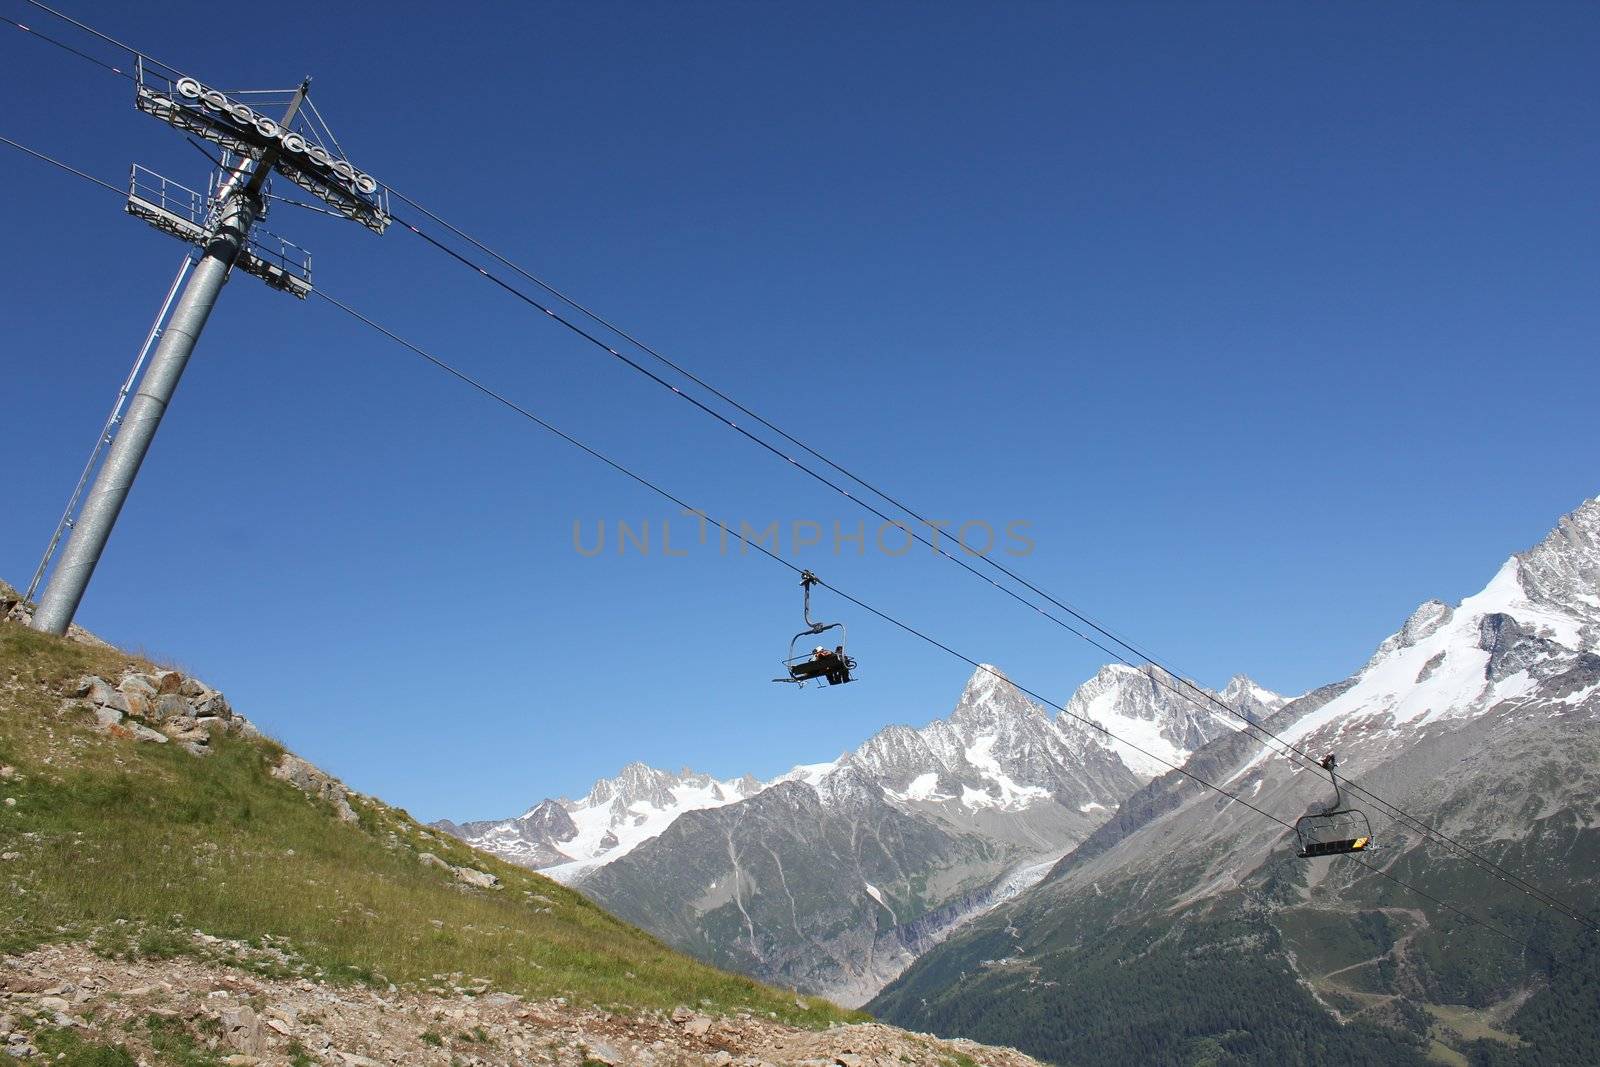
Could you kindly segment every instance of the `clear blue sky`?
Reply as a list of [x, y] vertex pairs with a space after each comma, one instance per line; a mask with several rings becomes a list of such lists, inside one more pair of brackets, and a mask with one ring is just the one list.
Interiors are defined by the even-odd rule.
[[[775, 420], [943, 519], [1029, 520], [1038, 547], [1018, 569], [1214, 686], [1238, 670], [1287, 692], [1343, 678], [1424, 598], [1466, 595], [1600, 486], [1596, 429], [1600, 9], [1591, 4], [847, 4], [273, 5], [246, 32], [198, 1], [139, 8], [79, 0], [69, 10], [218, 86], [283, 87], [312, 72], [315, 98], [357, 164], [521, 260]], [[817, 613], [848, 618], [862, 684], [817, 693], [769, 684], [800, 611], [792, 575], [757, 557], [576, 555], [571, 524], [674, 519], [670, 507], [315, 301], [299, 304], [242, 276], [227, 287], [79, 616], [92, 630], [191, 667], [296, 751], [425, 818], [509, 815], [547, 794], [575, 794], [629, 760], [760, 775], [838, 754], [886, 723], [946, 715], [969, 672], [960, 662], [829, 601]], [[349, 224], [280, 207], [266, 224], [314, 251], [317, 283], [705, 507], [736, 519], [857, 523], [861, 513], [396, 229], [380, 239]], [[5, 322], [0, 371], [8, 438], [0, 574], [24, 585], [180, 254], [178, 244], [123, 214], [115, 198], [6, 149], [0, 154]], [[176, 134], [133, 110], [128, 84], [0, 25], [1, 130], [119, 184], [132, 160], [201, 185], [206, 165]], [[823, 576], [1061, 700], [1104, 658], [921, 548], [904, 558], [802, 555]], [[107, 54], [18, 0], [0, 10]]]

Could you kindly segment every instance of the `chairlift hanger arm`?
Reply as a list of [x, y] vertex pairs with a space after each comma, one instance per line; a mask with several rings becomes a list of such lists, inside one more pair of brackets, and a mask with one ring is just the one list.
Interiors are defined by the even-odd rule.
[[1337, 762], [1336, 754], [1329, 752], [1320, 763], [1328, 772], [1335, 791], [1335, 799], [1333, 805], [1325, 811], [1332, 812], [1342, 810], [1344, 806], [1341, 786], [1336, 772]]
[[801, 583], [803, 590], [803, 614], [809, 633], [820, 633], [825, 627], [810, 618], [810, 593], [812, 585], [818, 583], [819, 579], [809, 570], [803, 570], [801, 578]]

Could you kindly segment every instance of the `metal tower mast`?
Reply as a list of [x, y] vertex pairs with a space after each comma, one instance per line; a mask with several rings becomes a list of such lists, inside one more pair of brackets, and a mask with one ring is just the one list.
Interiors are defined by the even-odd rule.
[[[76, 496], [61, 524], [72, 533], [34, 614], [33, 628], [60, 635], [70, 626], [131, 487], [224, 284], [236, 266], [275, 287], [303, 299], [310, 291], [309, 256], [291, 254], [292, 245], [280, 240], [275, 251], [251, 236], [254, 225], [266, 212], [265, 186], [276, 170], [344, 215], [381, 234], [389, 221], [386, 199], [375, 180], [351, 166], [308, 98], [310, 78], [293, 91], [281, 119], [269, 119], [250, 106], [185, 76], [172, 80], [146, 70], [141, 57], [136, 78], [138, 108], [187, 133], [195, 133], [225, 148], [226, 174], [214, 178], [212, 194], [203, 205], [199, 195], [134, 165], [127, 210], [162, 230], [204, 249], [184, 289], [123, 419], [109, 421], [110, 448], [76, 519], [71, 516]], [[316, 121], [302, 119], [304, 105]]]
[[194, 257], [186, 251], [176, 275], [124, 382], [65, 509], [24, 594], [24, 601], [32, 604], [62, 539], [77, 521], [82, 496], [97, 468], [101, 455], [114, 438], [116, 430], [121, 424], [126, 405], [140, 378], [140, 373], [161, 335], [169, 314], [182, 286], [194, 264]]

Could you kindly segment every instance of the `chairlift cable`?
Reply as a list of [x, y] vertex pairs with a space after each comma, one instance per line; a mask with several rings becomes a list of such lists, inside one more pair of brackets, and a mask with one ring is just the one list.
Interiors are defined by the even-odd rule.
[[[551, 309], [542, 307], [536, 302], [522, 294], [499, 279], [494, 277], [482, 268], [472, 264], [463, 257], [424, 234], [417, 227], [406, 224], [414, 232], [435, 244], [470, 266], [474, 266], [479, 273], [483, 274], [535, 306], [545, 310], [548, 315], [556, 319], [586, 338], [639, 369], [643, 373], [645, 373], [673, 392], [690, 400], [697, 406], [747, 437], [783, 458], [792, 465], [799, 466], [813, 477], [829, 485], [845, 496], [856, 500], [874, 514], [892, 523], [897, 521], [887, 517], [879, 510], [848, 491], [830, 482], [826, 479], [805, 467], [792, 457], [785, 455], [770, 444], [753, 435], [706, 405], [685, 393], [677, 387], [646, 370], [608, 346], [602, 341], [557, 314]], [[1519, 888], [1525, 893], [1538, 899], [1566, 915], [1586, 925], [1595, 925], [1584, 917], [1571, 910], [1555, 898], [1550, 896], [1531, 884], [1524, 881], [1473, 851], [1442, 832], [1428, 825], [1405, 811], [1355, 783], [1346, 781], [1348, 785], [1354, 790], [1363, 794], [1388, 809], [1387, 813], [1396, 818], [1403, 818], [1426, 836], [1431, 839], [1444, 843], [1478, 861], [1482, 866], [1495, 872], [1504, 881]], [[804, 449], [813, 455], [817, 456], [852, 479], [899, 508], [920, 521], [926, 522], [913, 511], [905, 506], [856, 476], [841, 466], [835, 463], [764, 419], [728, 398], [719, 391], [705, 384], [701, 380], [678, 367], [641, 343], [597, 317], [593, 313], [562, 296], [568, 303], [572, 303], [585, 313], [621, 335], [637, 346], [644, 349], [685, 375], [734, 405], [740, 410], [751, 414], [755, 419]], [[983, 557], [979, 557], [992, 566], [1045, 598], [1071, 614], [1109, 639], [1128, 649], [1151, 665], [1160, 668], [1163, 672], [1171, 675], [1176, 679], [1193, 688], [1199, 689], [1177, 672], [1167, 667], [1160, 661], [1143, 653], [1137, 648], [1107, 629], [1062, 602], [1038, 589], [1030, 583], [996, 561]], [[1133, 666], [1126, 658], [1101, 644], [1075, 628], [1021, 597], [1012, 590], [1001, 585], [986, 575], [981, 574], [965, 562], [945, 551], [900, 523], [915, 540], [927, 545], [936, 553], [961, 565], [965, 568], [1009, 595], [1023, 603], [1089, 643], [1114, 659], [1131, 667]], [[141, 58], [150, 60], [174, 73], [178, 73], [177, 68], [171, 67], [131, 47], [76, 20], [62, 14], [36, 0], [27, 0], [30, 4], [59, 17]], [[62, 48], [103, 68], [123, 77], [131, 78], [131, 75], [110, 64], [105, 63], [76, 49], [66, 45], [19, 23], [5, 19], [18, 29], [28, 32]], [[1246, 724], [1247, 728], [1255, 730], [1278, 741], [1305, 758], [1309, 758], [1305, 753], [1271, 732], [1264, 729], [1244, 715], [1204, 691], [1200, 690], [1201, 694], [1210, 702], [1219, 706], [1229, 713], [1241, 718]], [[5, 143], [62, 168], [75, 175], [90, 181], [122, 196], [122, 191], [116, 187], [92, 177], [67, 165], [8, 139], [4, 139]], [[1181, 690], [1175, 688], [1158, 679], [1153, 679], [1171, 691], [1194, 703], [1193, 697], [1187, 695]], [[1209, 783], [1202, 783], [1226, 796], [1235, 799], [1249, 807], [1255, 807], [1246, 802]], [[431, 218], [438, 218], [432, 213], [422, 208], [400, 194], [395, 194], [399, 198], [416, 206]], [[454, 232], [461, 233], [456, 228], [443, 223]], [[1105, 729], [1098, 724], [1090, 722], [1094, 727]], [[513, 264], [511, 265], [521, 273], [527, 274]], [[497, 259], [501, 259], [505, 262], [502, 257], [495, 254]], [[1173, 768], [1183, 773], [1181, 768]], [[1135, 748], [1128, 742], [1123, 742]], [[1197, 778], [1196, 781], [1204, 781]]]
[[[456, 235], [533, 282], [567, 304], [713, 394], [841, 473], [923, 524], [928, 522], [919, 513], [731, 398], [705, 381], [583, 305], [465, 233], [425, 207], [391, 187], [385, 186], [391, 195], [404, 202]], [[1196, 695], [1244, 722], [1248, 728], [1276, 741], [1296, 756], [1310, 764], [1315, 761], [1309, 754], [1257, 723], [1189, 680], [1183, 672], [1169, 666], [1061, 600], [1035, 586], [998, 561], [980, 555], [982, 561], [1021, 584], [1128, 651], [1136, 658], [1155, 667], [1190, 689], [1194, 690], [1194, 696], [1159, 679], [1153, 679], [1164, 688], [1199, 706]], [[1537, 896], [1543, 893], [1475, 850], [1353, 781], [1347, 780], [1348, 787], [1368, 798], [1393, 820], [1403, 822], [1423, 835], [1470, 859], [1483, 869], [1495, 871], [1502, 880], [1514, 884], [1521, 883], [1525, 891]], [[1124, 665], [1137, 668], [1128, 658], [1107, 648], [1091, 638], [981, 573], [960, 559], [945, 552], [902, 525], [917, 540], [1013, 597], [1051, 621], [1064, 628]], [[150, 61], [174, 74], [179, 73], [178, 69], [153, 58], [112, 37], [35, 0], [26, 0], [32, 5], [72, 24], [134, 55]], [[699, 402], [693, 401], [707, 412], [783, 458], [792, 465], [799, 466], [843, 495], [856, 501], [887, 521], [894, 522], [860, 498], [820, 477], [797, 462]], [[122, 77], [133, 79], [131, 74], [14, 20], [5, 18], [11, 25]], [[1600, 925], [1552, 895], [1544, 902], [1581, 924], [1594, 928]], [[442, 249], [488, 276], [487, 272], [440, 244]], [[620, 358], [621, 354], [579, 329], [582, 334]], [[657, 379], [665, 386], [686, 399], [693, 400], [675, 386]], [[408, 225], [414, 232], [435, 244], [439, 244], [416, 228]], [[57, 163], [76, 174], [98, 183], [95, 179]], [[284, 201], [316, 210], [295, 200]], [[561, 321], [566, 322], [548, 309], [540, 308]], [[499, 282], [504, 288], [516, 292], [503, 282]], [[636, 368], [648, 374], [643, 368]]]
[[126, 196], [126, 191], [76, 168], [60, 160], [22, 144], [0, 134], [0, 141], [33, 157], [107, 190], [121, 197]]
[[[451, 376], [558, 437], [677, 506], [706, 516], [709, 521], [718, 521], [708, 513], [690, 506], [686, 501], [646, 477], [561, 430], [508, 397], [451, 364], [383, 326], [319, 288], [316, 295], [353, 318], [405, 348]], [[858, 607], [1029, 696], [1152, 759], [1204, 787], [1292, 832], [1293, 825], [1242, 797], [1122, 737], [1096, 721], [1077, 714], [948, 645], [938, 639], [820, 579], [816, 581]], [[1527, 950], [1538, 955], [1532, 946], [1494, 923], [1478, 917], [1417, 888], [1359, 857], [1354, 857], [1359, 864]], [[804, 574], [805, 570], [760, 544], [753, 544], [759, 552], [793, 573]]]
[[[911, 537], [1125, 666], [1139, 669], [1129, 658], [976, 569], [972, 565], [780, 449], [636, 361], [543, 302], [525, 292], [397, 214], [393, 219], [413, 234], [614, 357], [662, 387], [819, 482], [862, 506], [874, 515], [905, 530]], [[979, 557], [1034, 591], [1185, 688], [1150, 674], [1152, 681], [1199, 708], [1211, 704], [1243, 722], [1270, 750], [1269, 738], [1284, 747], [1277, 753], [1306, 768], [1318, 767], [1315, 757], [1228, 705], [1171, 668], [1015, 574], [998, 562]], [[1476, 866], [1531, 895], [1583, 926], [1600, 929], [1600, 924], [1581, 913], [1405, 810], [1346, 778], [1347, 787], [1369, 798], [1385, 813], [1467, 859]], [[414, 202], [390, 189], [391, 195], [408, 203]]]
[[[32, 6], [48, 13], [98, 38], [111, 44], [133, 56], [163, 68], [171, 74], [178, 75], [182, 73], [179, 69], [163, 62], [150, 55], [132, 47], [101, 31], [37, 0], [25, 0]], [[110, 68], [129, 77], [125, 72]]]
[[36, 38], [74, 55], [121, 77], [133, 80], [132, 74], [74, 47], [35, 28], [5, 16], [0, 16], [0, 20]]

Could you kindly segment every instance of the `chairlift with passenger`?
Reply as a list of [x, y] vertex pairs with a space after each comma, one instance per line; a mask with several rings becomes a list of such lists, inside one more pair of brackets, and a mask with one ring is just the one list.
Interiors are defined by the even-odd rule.
[[[829, 685], [845, 684], [854, 680], [856, 661], [845, 653], [846, 626], [843, 622], [823, 623], [813, 621], [810, 615], [810, 587], [821, 582], [811, 571], [804, 570], [801, 577], [803, 592], [803, 616], [807, 628], [794, 636], [791, 640], [787, 657], [782, 661], [786, 677], [773, 678], [774, 682], [795, 684], [803, 688], [806, 682], [822, 678]], [[796, 654], [801, 639], [821, 634], [832, 629], [840, 629], [839, 644], [831, 650], [820, 644], [813, 647], [809, 653]]]

